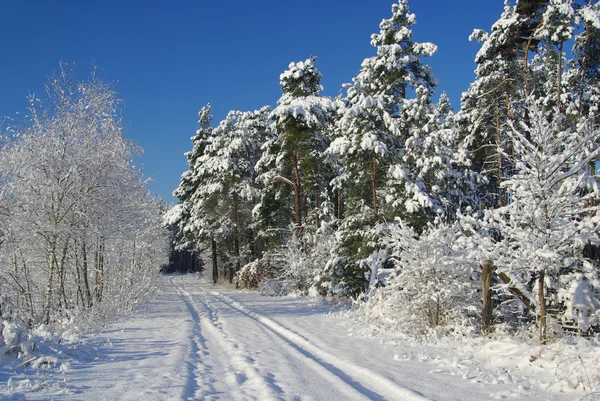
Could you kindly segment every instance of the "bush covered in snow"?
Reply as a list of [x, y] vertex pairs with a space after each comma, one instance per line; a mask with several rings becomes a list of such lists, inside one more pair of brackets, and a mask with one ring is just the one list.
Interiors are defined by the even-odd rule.
[[269, 279], [274, 277], [277, 273], [279, 264], [280, 264], [278, 255], [270, 254], [265, 254], [263, 257], [245, 265], [236, 273], [233, 280], [237, 288], [259, 288], [260, 285]]
[[404, 331], [420, 333], [436, 327], [450, 329], [459, 326], [475, 328], [477, 323], [480, 284], [477, 264], [467, 262], [459, 248], [460, 236], [455, 226], [442, 224], [431, 225], [420, 235], [401, 221], [379, 226], [382, 247], [382, 251], [375, 251], [370, 258], [363, 260], [370, 270], [370, 287], [361, 308], [366, 314], [394, 325]]

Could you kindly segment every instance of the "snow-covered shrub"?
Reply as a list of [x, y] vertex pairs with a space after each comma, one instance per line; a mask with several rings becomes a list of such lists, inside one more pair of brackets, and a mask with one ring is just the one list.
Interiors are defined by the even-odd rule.
[[331, 285], [331, 281], [325, 269], [327, 262], [330, 257], [334, 239], [327, 229], [319, 230], [314, 233], [305, 232], [301, 238], [294, 235], [280, 248], [282, 268], [279, 274], [279, 279], [285, 282], [285, 286], [288, 290], [297, 292], [301, 294], [314, 296], [327, 294]]
[[271, 278], [276, 274], [277, 266], [276, 255], [270, 254], [265, 254], [261, 259], [257, 259], [243, 266], [234, 276], [234, 282], [237, 288], [259, 288], [260, 284]]
[[585, 332], [600, 324], [600, 314], [597, 307], [600, 302], [600, 279], [597, 265], [584, 256], [585, 246], [597, 246], [600, 242], [598, 235], [600, 228], [599, 204], [600, 190], [596, 177], [589, 173], [589, 165], [597, 160], [600, 153], [597, 143], [600, 131], [592, 129], [590, 120], [582, 119], [573, 127], [556, 110], [552, 113], [539, 108], [530, 98], [527, 109], [530, 122], [510, 126], [508, 133], [511, 149], [502, 153], [514, 166], [514, 174], [500, 185], [506, 193], [507, 203], [494, 209], [485, 210], [482, 216], [463, 217], [463, 223], [471, 226], [473, 247], [480, 257], [494, 262], [495, 275], [500, 279], [496, 289], [509, 296], [517, 298], [527, 307], [529, 318], [538, 322], [540, 342], [544, 342], [550, 335], [552, 320], [563, 326]]
[[[395, 326], [399, 329], [414, 333], [422, 333], [431, 328], [442, 326], [450, 329], [465, 325], [470, 330], [478, 313], [479, 298], [478, 293], [479, 283], [475, 265], [464, 261], [458, 248], [459, 235], [456, 225], [437, 224], [428, 226], [420, 236], [401, 220], [393, 223], [377, 226], [381, 233], [381, 240], [386, 249], [386, 253], [379, 252], [363, 262], [371, 267], [370, 288], [365, 302], [361, 307], [363, 312], [379, 320]], [[391, 263], [386, 263], [387, 253]]]

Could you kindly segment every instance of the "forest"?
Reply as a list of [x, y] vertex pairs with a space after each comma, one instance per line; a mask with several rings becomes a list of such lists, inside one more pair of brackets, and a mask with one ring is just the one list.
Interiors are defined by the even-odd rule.
[[[292, 63], [279, 77], [282, 93], [274, 108], [267, 106], [255, 111], [230, 111], [223, 120], [213, 125], [210, 103], [199, 112], [199, 127], [186, 154], [188, 165], [174, 194], [180, 201], [165, 214], [165, 223], [175, 228], [177, 248], [198, 250], [214, 281], [225, 278], [239, 287], [258, 287], [267, 291], [349, 299], [370, 318], [396, 324], [401, 330], [417, 334], [433, 330], [479, 333], [511, 332], [543, 342], [570, 334], [588, 335], [600, 331], [599, 224], [600, 191], [596, 168], [599, 151], [600, 9], [592, 0], [520, 0], [514, 5], [508, 2], [489, 32], [476, 29], [469, 39], [480, 43], [474, 80], [462, 96], [460, 110], [454, 113], [444, 93], [436, 97], [437, 80], [425, 60], [438, 50], [435, 44], [413, 40], [412, 27], [417, 21], [406, 0], [399, 0], [370, 41], [376, 53], [357, 66], [358, 73], [336, 98], [322, 96], [316, 56]], [[107, 239], [99, 235], [84, 243], [97, 251]], [[59, 260], [66, 238], [54, 248]], [[81, 260], [82, 241], [77, 238], [78, 249]]]

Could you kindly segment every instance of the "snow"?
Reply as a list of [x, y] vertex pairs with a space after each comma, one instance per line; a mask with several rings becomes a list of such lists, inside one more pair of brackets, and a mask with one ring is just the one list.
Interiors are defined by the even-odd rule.
[[525, 343], [514, 338], [477, 339], [438, 337], [425, 341], [386, 331], [373, 324], [362, 322], [359, 314], [319, 300], [296, 297], [272, 297], [222, 286], [214, 286], [192, 275], [164, 276], [157, 297], [134, 314], [120, 318], [98, 333], [84, 336], [66, 345], [54, 345], [63, 351], [37, 359], [38, 368], [0, 365], [0, 398], [19, 400], [193, 400], [480, 400], [489, 399], [568, 400], [583, 398], [598, 386], [599, 346], [594, 340], [568, 339], [549, 346]]

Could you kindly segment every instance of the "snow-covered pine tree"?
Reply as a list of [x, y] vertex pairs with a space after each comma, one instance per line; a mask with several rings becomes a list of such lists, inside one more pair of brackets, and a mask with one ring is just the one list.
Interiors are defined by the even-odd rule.
[[211, 105], [209, 103], [199, 111], [199, 128], [191, 139], [192, 143], [192, 150], [185, 153], [188, 164], [188, 169], [182, 174], [179, 186], [174, 190], [173, 195], [178, 199], [179, 203], [166, 213], [166, 220], [168, 224], [177, 226], [179, 230], [176, 236], [175, 241], [179, 247], [183, 247], [194, 246], [195, 239], [193, 226], [190, 220], [190, 212], [192, 205], [191, 197], [201, 184], [199, 178], [195, 173], [198, 166], [198, 160], [205, 152], [206, 146], [210, 143], [213, 129], [211, 125], [213, 117], [211, 113]]
[[[525, 96], [525, 78], [530, 75], [524, 71], [529, 59], [520, 56], [527, 46], [523, 44], [521, 33], [524, 29], [523, 19], [517, 11], [517, 7], [505, 1], [504, 10], [501, 16], [493, 25], [490, 34], [477, 28], [470, 37], [470, 40], [477, 40], [483, 43], [474, 60], [477, 64], [475, 80], [463, 94], [461, 108], [457, 120], [466, 144], [472, 153], [473, 169], [487, 176], [487, 185], [480, 189], [482, 194], [487, 194], [486, 202], [488, 206], [502, 204], [504, 200], [499, 184], [509, 175], [511, 167], [501, 154], [500, 149], [506, 147], [508, 141], [506, 132], [508, 119], [523, 115], [519, 108]], [[534, 12], [535, 7], [525, 6], [525, 2], [521, 2], [520, 11], [525, 14]]]
[[565, 79], [574, 94], [575, 103], [577, 108], [577, 117], [585, 116], [591, 119], [597, 127], [600, 122], [600, 114], [598, 108], [600, 101], [600, 5], [591, 1], [587, 1], [581, 6], [576, 8], [576, 22], [581, 28], [574, 38], [574, 44], [572, 52], [575, 56], [574, 64], [565, 75]]
[[[210, 102], [199, 111], [199, 128], [191, 139], [192, 143], [192, 150], [185, 153], [188, 163], [188, 169], [182, 174], [179, 186], [172, 194], [180, 201], [165, 213], [165, 223], [178, 228], [174, 240], [176, 247], [181, 249], [188, 248], [195, 248], [200, 240], [199, 234], [202, 228], [196, 224], [202, 219], [198, 215], [192, 216], [193, 199], [196, 189], [202, 185], [200, 178], [196, 173], [199, 158], [204, 155], [207, 145], [211, 142], [213, 128], [210, 126], [213, 118], [211, 111]], [[211, 244], [212, 276], [214, 282], [218, 281], [218, 269], [217, 246], [216, 239], [211, 237], [210, 239]], [[197, 209], [195, 213], [199, 213]]]
[[186, 154], [190, 162], [190, 170], [183, 175], [181, 185], [175, 192], [182, 201], [167, 214], [167, 221], [172, 224], [179, 224], [183, 232], [197, 243], [201, 242], [210, 243], [213, 263], [213, 281], [218, 278], [218, 254], [228, 255], [225, 260], [229, 261], [229, 280], [233, 279], [233, 270], [238, 270], [244, 256], [242, 251], [244, 247], [254, 240], [250, 232], [252, 209], [256, 201], [257, 195], [255, 184], [255, 166], [261, 155], [260, 147], [271, 134], [269, 119], [270, 107], [265, 107], [254, 112], [230, 111], [224, 120], [214, 129], [209, 126], [211, 118], [208, 108], [202, 108], [200, 121], [201, 127], [194, 138], [194, 149]]
[[[302, 62], [291, 63], [288, 70], [281, 74], [280, 81], [283, 93], [271, 115], [277, 136], [265, 144], [264, 156], [258, 163], [264, 188], [262, 201], [255, 212], [265, 221], [285, 221], [286, 209], [272, 210], [269, 203], [274, 201], [285, 208], [289, 193], [293, 195], [293, 212], [296, 229], [300, 232], [307, 221], [318, 226], [320, 203], [328, 200], [321, 198], [328, 193], [328, 187], [322, 187], [330, 181], [324, 178], [331, 174], [328, 157], [323, 154], [329, 143], [327, 131], [336, 109], [336, 103], [328, 97], [319, 96], [321, 75], [314, 65], [316, 58], [312, 57]], [[307, 220], [310, 214], [316, 216], [314, 221]], [[283, 214], [283, 218], [276, 218], [272, 215]], [[281, 225], [270, 228], [282, 229]]]
[[407, 0], [402, 0], [392, 6], [392, 18], [381, 21], [379, 33], [372, 35], [371, 43], [377, 50], [377, 55], [364, 60], [360, 71], [348, 88], [347, 96], [341, 109], [335, 138], [328, 151], [338, 156], [343, 169], [342, 175], [334, 181], [337, 186], [343, 188], [346, 194], [345, 216], [338, 231], [340, 241], [336, 254], [328, 265], [334, 276], [341, 280], [340, 285], [355, 294], [366, 289], [365, 273], [358, 260], [368, 257], [374, 249], [375, 234], [372, 230], [378, 221], [402, 216], [423, 227], [424, 222], [414, 218], [416, 212], [429, 208], [434, 214], [442, 209], [440, 201], [431, 197], [441, 194], [440, 187], [431, 181], [436, 174], [430, 168], [434, 164], [442, 168], [435, 180], [442, 179], [451, 163], [450, 138], [452, 131], [437, 136], [431, 133], [446, 128], [442, 111], [448, 113], [447, 103], [444, 99], [437, 109], [431, 102], [431, 96], [437, 83], [429, 67], [421, 62], [421, 58], [433, 55], [437, 48], [432, 43], [421, 43], [413, 41], [411, 27], [416, 21], [415, 15], [409, 12]]

